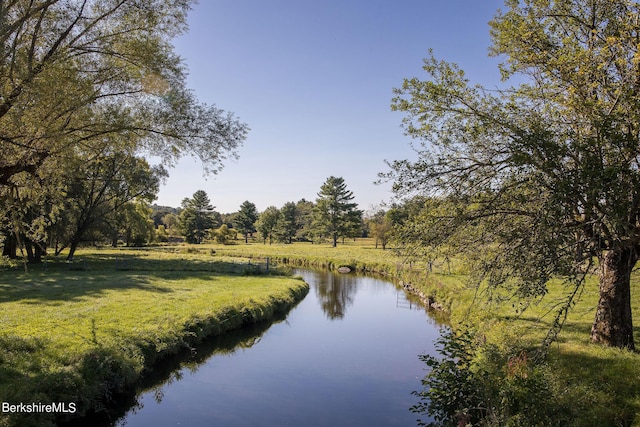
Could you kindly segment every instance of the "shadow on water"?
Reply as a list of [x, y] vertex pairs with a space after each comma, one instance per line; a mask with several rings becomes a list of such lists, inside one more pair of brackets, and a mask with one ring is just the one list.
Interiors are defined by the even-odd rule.
[[286, 319], [287, 313], [279, 313], [272, 320], [246, 325], [240, 329], [228, 332], [211, 338], [191, 349], [186, 349], [176, 355], [161, 360], [153, 366], [148, 375], [143, 378], [135, 391], [135, 395], [121, 396], [112, 409], [107, 412], [95, 413], [86, 416], [60, 425], [62, 427], [80, 427], [89, 425], [97, 427], [109, 427], [118, 425], [125, 416], [136, 413], [145, 406], [138, 399], [144, 393], [153, 392], [154, 398], [157, 403], [161, 402], [164, 396], [164, 389], [183, 378], [185, 370], [194, 373], [213, 356], [228, 355], [234, 354], [238, 350], [251, 348], [260, 341], [265, 332], [273, 325]]

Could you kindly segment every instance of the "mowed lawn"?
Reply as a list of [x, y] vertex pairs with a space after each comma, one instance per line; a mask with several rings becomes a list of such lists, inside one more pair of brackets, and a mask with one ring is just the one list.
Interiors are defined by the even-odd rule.
[[[107, 403], [103, 394], [134, 383], [145, 369], [150, 367], [159, 355], [173, 353], [206, 337], [246, 323], [272, 317], [274, 313], [292, 306], [307, 292], [307, 286], [301, 280], [281, 275], [257, 275], [244, 265], [195, 253], [177, 253], [92, 250], [80, 252], [75, 263], [50, 262], [45, 265], [29, 266], [27, 273], [20, 266], [0, 271], [0, 401], [12, 403], [29, 402], [75, 402], [81, 411]], [[15, 419], [0, 415], [0, 425], [16, 423]], [[36, 418], [33, 425], [48, 421]]]

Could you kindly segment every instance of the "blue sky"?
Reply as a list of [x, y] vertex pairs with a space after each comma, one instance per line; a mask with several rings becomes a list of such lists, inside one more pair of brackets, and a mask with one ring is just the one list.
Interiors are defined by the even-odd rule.
[[286, 201], [315, 200], [320, 187], [329, 176], [342, 176], [362, 210], [391, 199], [390, 185], [374, 185], [378, 173], [388, 169], [383, 161], [415, 157], [400, 126], [402, 114], [390, 110], [393, 88], [401, 86], [403, 78], [424, 77], [422, 61], [432, 47], [437, 58], [460, 64], [472, 82], [492, 86], [499, 85], [498, 59], [487, 56], [490, 43], [488, 22], [503, 5], [502, 0], [386, 0], [200, 0], [188, 17], [189, 32], [174, 41], [176, 52], [182, 57], [189, 72], [187, 83], [201, 101], [233, 112], [251, 128], [237, 161], [227, 161], [219, 174], [203, 177], [200, 161], [186, 157], [170, 170], [170, 177], [161, 189], [156, 203], [178, 207], [182, 199], [201, 189], [206, 191], [219, 212], [226, 213], [237, 211], [242, 201], [249, 200], [261, 211], [272, 204], [280, 208]]

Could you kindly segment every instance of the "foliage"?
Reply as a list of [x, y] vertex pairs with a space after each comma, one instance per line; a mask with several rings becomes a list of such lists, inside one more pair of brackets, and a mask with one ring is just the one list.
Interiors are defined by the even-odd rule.
[[132, 243], [134, 223], [138, 223], [136, 232], [143, 235], [138, 240], [149, 241], [148, 221], [150, 212], [142, 205], [149, 203], [155, 196], [159, 188], [160, 182], [166, 175], [166, 171], [161, 167], [151, 167], [144, 159], [132, 156], [125, 152], [120, 152], [98, 158], [83, 165], [81, 170], [75, 170], [65, 187], [66, 191], [66, 199], [61, 203], [64, 208], [53, 220], [50, 227], [44, 231], [55, 243], [56, 256], [69, 246], [68, 260], [72, 260], [79, 244], [84, 241], [95, 240], [99, 237], [105, 236], [116, 243], [121, 230], [128, 242]]
[[286, 202], [280, 210], [281, 215], [276, 226], [276, 234], [279, 240], [291, 244], [299, 229], [302, 228], [302, 222], [301, 213], [294, 202]]
[[256, 206], [252, 203], [246, 200], [240, 207], [240, 209], [234, 221], [235, 228], [242, 232], [245, 238], [245, 243], [248, 243], [248, 236], [252, 233], [256, 231], [255, 224], [258, 218], [258, 214]]
[[227, 226], [227, 224], [222, 224], [219, 228], [210, 231], [210, 234], [217, 243], [228, 244], [233, 240], [235, 240], [238, 232], [234, 229]]
[[160, 206], [156, 204], [151, 204], [152, 214], [152, 218], [156, 227], [163, 225], [167, 225], [163, 222], [163, 218], [167, 215], [172, 214], [177, 214], [179, 213], [177, 208], [166, 206]]
[[336, 248], [338, 237], [355, 237], [361, 225], [362, 219], [362, 211], [358, 210], [356, 203], [350, 202], [354, 199], [353, 192], [348, 190], [343, 178], [330, 176], [321, 187], [316, 203], [314, 211], [314, 221], [313, 225], [315, 233], [321, 237], [330, 237], [334, 246]]
[[192, 198], [185, 198], [182, 202], [182, 210], [179, 217], [179, 227], [187, 242], [201, 244], [208, 231], [208, 230], [221, 224], [216, 224], [214, 208], [210, 203], [209, 197], [206, 192], [202, 190], [198, 190], [193, 194]]
[[378, 210], [371, 218], [368, 219], [367, 223], [369, 230], [369, 235], [375, 239], [377, 248], [379, 242], [383, 250], [387, 250], [385, 249], [391, 238], [393, 230], [393, 225], [386, 212], [382, 210]]
[[144, 203], [130, 203], [124, 205], [119, 214], [120, 229], [126, 246], [131, 246], [140, 247], [145, 245], [154, 241], [156, 237], [156, 231], [153, 220], [150, 218], [151, 214], [151, 208]]
[[261, 235], [265, 244], [268, 238], [270, 244], [272, 244], [274, 235], [279, 222], [281, 221], [282, 215], [280, 211], [274, 206], [268, 206], [259, 216], [257, 222], [255, 226], [257, 230]]
[[298, 217], [299, 227], [295, 235], [295, 240], [308, 242], [313, 240], [313, 217], [315, 205], [313, 202], [302, 199], [296, 203], [296, 210]]
[[156, 228], [155, 232], [155, 236], [157, 241], [163, 243], [165, 243], [169, 241], [169, 235], [165, 226], [164, 225], [160, 225]]
[[428, 415], [433, 418], [433, 422], [419, 421], [419, 425], [438, 426], [461, 426], [472, 425], [495, 426], [557, 426], [566, 425], [569, 420], [570, 411], [563, 407], [554, 399], [545, 367], [533, 363], [524, 349], [504, 360], [503, 352], [498, 352], [492, 346], [480, 343], [476, 334], [463, 327], [456, 332], [449, 330], [443, 333], [437, 341], [440, 358], [429, 355], [421, 355], [420, 359], [431, 369], [422, 381], [423, 391], [413, 393], [421, 398], [421, 402], [410, 409], [414, 412]]
[[579, 293], [594, 258], [600, 267], [600, 300], [591, 335], [593, 341], [634, 349], [628, 281], [640, 246], [640, 185], [638, 131], [637, 77], [639, 70], [636, 36], [640, 28], [640, 6], [628, 0], [557, 2], [535, 0], [507, 1], [507, 12], [500, 12], [491, 23], [492, 53], [506, 58], [501, 67], [505, 79], [516, 74], [528, 82], [505, 90], [489, 90], [479, 86], [471, 87], [462, 70], [455, 65], [436, 60], [432, 55], [423, 62], [427, 80], [407, 79], [395, 93], [392, 109], [408, 113], [403, 122], [407, 133], [419, 141], [417, 162], [397, 161], [391, 164], [395, 190], [405, 195], [419, 193], [437, 200], [438, 207], [422, 216], [428, 220], [418, 232], [432, 237], [427, 243], [435, 247], [452, 246], [466, 253], [474, 264], [478, 281], [486, 280], [496, 287], [505, 286], [514, 289], [514, 294], [537, 299], [547, 292], [546, 284], [551, 277], [566, 277], [573, 286], [557, 316], [560, 324], [574, 296]]
[[167, 230], [168, 234], [173, 235], [177, 235], [179, 226], [180, 220], [178, 215], [173, 213], [169, 213], [164, 215], [161, 220]]
[[[247, 126], [217, 107], [199, 103], [185, 84], [186, 74], [181, 60], [173, 51], [171, 39], [186, 30], [185, 20], [192, 1], [144, 0], [36, 0], [28, 2], [12, 1], [1, 4], [0, 61], [0, 152], [0, 199], [4, 208], [0, 210], [1, 232], [6, 236], [4, 254], [14, 256], [18, 246], [29, 252], [31, 261], [39, 262], [51, 241], [60, 240], [61, 245], [76, 246], [78, 242], [97, 232], [95, 216], [104, 206], [97, 207], [93, 202], [98, 196], [90, 187], [94, 185], [116, 187], [120, 181], [107, 175], [100, 182], [94, 172], [117, 157], [127, 157], [126, 163], [140, 161], [140, 155], [158, 155], [168, 166], [184, 155], [192, 155], [202, 160], [205, 171], [215, 173], [228, 155], [235, 156], [235, 151], [246, 137]], [[82, 206], [66, 206], [70, 198], [76, 198], [76, 204], [87, 202]], [[82, 217], [86, 214], [94, 218], [88, 221]], [[93, 192], [92, 199], [81, 199]]]

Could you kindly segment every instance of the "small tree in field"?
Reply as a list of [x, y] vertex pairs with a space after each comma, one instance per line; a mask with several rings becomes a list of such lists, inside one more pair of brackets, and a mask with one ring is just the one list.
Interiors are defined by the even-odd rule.
[[280, 211], [274, 206], [269, 206], [265, 211], [260, 214], [256, 224], [256, 228], [260, 233], [262, 237], [265, 244], [268, 238], [270, 244], [272, 244], [273, 239], [276, 229], [277, 225], [280, 220], [282, 216]]
[[237, 229], [242, 232], [245, 238], [245, 243], [248, 243], [248, 236], [256, 231], [255, 224], [258, 218], [258, 214], [256, 206], [252, 203], [246, 200], [241, 206], [239, 211], [235, 219], [235, 224]]
[[392, 224], [385, 211], [379, 210], [369, 220], [369, 227], [370, 237], [374, 237], [376, 249], [380, 243], [382, 250], [385, 250], [388, 243], [391, 238], [391, 234], [393, 230]]
[[298, 231], [302, 226], [299, 216], [299, 210], [294, 202], [287, 202], [280, 210], [280, 217], [276, 227], [276, 234], [279, 240], [289, 244], [291, 244]]
[[194, 243], [198, 244], [202, 242], [207, 233], [207, 230], [216, 226], [214, 219], [214, 208], [210, 203], [209, 197], [206, 192], [202, 190], [198, 190], [193, 195], [191, 199], [187, 198], [182, 201], [182, 205], [183, 209], [180, 214], [179, 221], [180, 228], [185, 238], [188, 243]]
[[222, 224], [221, 226], [214, 230], [210, 230], [210, 237], [214, 239], [218, 243], [224, 244], [228, 244], [230, 241], [235, 239], [236, 234], [236, 230], [229, 228], [226, 224]]

